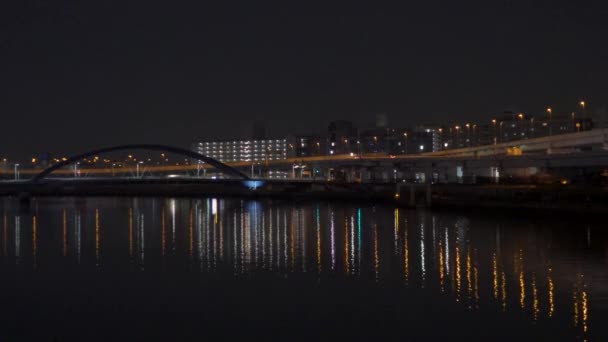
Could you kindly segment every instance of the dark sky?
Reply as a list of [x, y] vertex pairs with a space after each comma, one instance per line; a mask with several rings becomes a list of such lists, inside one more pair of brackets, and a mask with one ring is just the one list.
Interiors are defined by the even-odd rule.
[[608, 6], [605, 1], [479, 1], [402, 1], [397, 8], [378, 4], [333, 6], [292, 1], [266, 6], [257, 1], [223, 2], [222, 8], [207, 1], [194, 1], [187, 5], [176, 1], [42, 1], [8, 0], [0, 3], [0, 111], [1, 115], [0, 154], [16, 157], [42, 152], [67, 154], [105, 145], [141, 142], [187, 146], [198, 138], [230, 138], [251, 133], [253, 120], [265, 120], [268, 132], [276, 134], [325, 130], [330, 119], [350, 119], [359, 123], [372, 122], [375, 112], [388, 112], [390, 125], [401, 126], [424, 122], [489, 120], [496, 113], [510, 108], [537, 113], [550, 104], [556, 112], [573, 110], [577, 100], [584, 98], [592, 111], [608, 104]]

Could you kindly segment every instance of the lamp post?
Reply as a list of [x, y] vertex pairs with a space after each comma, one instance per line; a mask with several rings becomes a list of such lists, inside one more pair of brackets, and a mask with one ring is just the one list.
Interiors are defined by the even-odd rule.
[[405, 145], [405, 154], [409, 153], [408, 152], [408, 136], [407, 132], [404, 132], [403, 134], [405, 142], [404, 141]]
[[573, 112], [572, 111], [571, 116], [573, 127], [574, 129], [575, 125], [575, 112]]
[[534, 136], [534, 117], [531, 117], [530, 122], [530, 137], [533, 138]]
[[140, 176], [140, 171], [139, 173], [140, 165], [141, 164], [143, 164], [143, 161], [139, 161], [136, 165], [136, 177], [139, 178]]
[[524, 133], [524, 137], [525, 136], [524, 121], [524, 115], [523, 113], [519, 113], [517, 116], [520, 120], [520, 137], [519, 135], [518, 139], [521, 139], [521, 133]]
[[14, 176], [15, 180], [18, 180], [19, 178], [19, 173], [18, 168], [20, 165], [19, 163], [15, 163], [14, 166]]
[[497, 143], [497, 139], [496, 122], [497, 122], [496, 119], [492, 119], [493, 128], [494, 136], [494, 145], [498, 144]]
[[552, 134], [552, 109], [551, 107], [547, 107], [546, 110], [547, 113], [549, 118], [549, 136], [553, 135]]

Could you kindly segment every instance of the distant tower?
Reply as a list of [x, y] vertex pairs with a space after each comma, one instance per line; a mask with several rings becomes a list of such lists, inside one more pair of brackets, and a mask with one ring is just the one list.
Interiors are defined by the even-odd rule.
[[384, 128], [388, 127], [388, 118], [387, 113], [376, 113], [376, 127], [379, 128]]
[[263, 121], [256, 120], [253, 124], [253, 137], [251, 137], [255, 140], [262, 140], [266, 139], [266, 134], [265, 125]]

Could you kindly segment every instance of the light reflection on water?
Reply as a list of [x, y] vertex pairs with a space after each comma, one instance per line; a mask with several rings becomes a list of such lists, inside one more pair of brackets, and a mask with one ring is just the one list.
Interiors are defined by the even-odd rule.
[[595, 240], [591, 227], [556, 230], [538, 223], [519, 221], [503, 222], [438, 213], [410, 211], [392, 208], [324, 203], [293, 204], [280, 202], [213, 199], [38, 199], [28, 209], [6, 199], [2, 205], [1, 264], [2, 269], [49, 270], [70, 265], [72, 272], [94, 269], [100, 271], [127, 270], [131, 272], [174, 270], [209, 273], [228, 271], [235, 277], [250, 276], [266, 272], [281, 274], [302, 273], [328, 283], [333, 277], [377, 283], [379, 287], [399, 284], [405, 292], [412, 288], [424, 289], [440, 298], [448, 298], [467, 309], [515, 314], [529, 321], [552, 321], [571, 325], [574, 338], [585, 340], [592, 336], [594, 315], [605, 313], [607, 291], [605, 262], [606, 240], [601, 234]]

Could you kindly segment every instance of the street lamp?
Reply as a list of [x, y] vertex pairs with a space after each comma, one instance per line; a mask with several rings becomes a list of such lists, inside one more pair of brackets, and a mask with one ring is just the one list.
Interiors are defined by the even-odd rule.
[[497, 122], [496, 119], [492, 119], [491, 121], [493, 125], [494, 137], [494, 143], [496, 146], [497, 142], [497, 138], [496, 123]]
[[547, 106], [546, 111], [548, 113], [549, 121], [549, 134], [551, 137], [552, 133], [552, 108]]
[[525, 130], [523, 122], [524, 118], [524, 114], [523, 113], [519, 113], [517, 116], [520, 120], [520, 133], [519, 131], [520, 137], [519, 135], [518, 139], [521, 139], [521, 133], [524, 133], [524, 137], [525, 135]]
[[403, 134], [405, 141], [405, 154], [409, 153], [408, 152], [408, 139], [407, 141], [408, 136], [407, 132], [404, 132]]
[[20, 165], [19, 163], [15, 163], [14, 166], [14, 174], [15, 180], [18, 180], [19, 178], [19, 173], [18, 168]]
[[139, 178], [140, 176], [139, 170], [140, 168], [140, 166], [138, 165], [143, 164], [143, 161], [139, 161], [136, 165], [136, 177]]

